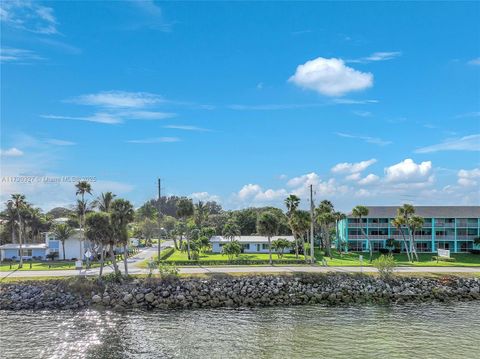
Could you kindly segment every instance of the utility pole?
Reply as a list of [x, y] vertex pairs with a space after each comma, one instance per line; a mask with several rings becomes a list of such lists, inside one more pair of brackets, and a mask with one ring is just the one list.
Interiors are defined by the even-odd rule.
[[313, 194], [313, 186], [311, 183], [310, 188], [310, 211], [311, 219], [310, 238], [310, 248], [311, 264], [315, 263], [314, 262], [314, 213]]
[[[158, 214], [158, 224], [160, 228], [161, 212], [161, 180], [162, 179], [158, 178], [158, 210], [157, 208]], [[158, 257], [158, 261], [160, 260], [161, 250], [161, 233], [159, 230], [158, 234], [159, 233], [157, 253]]]

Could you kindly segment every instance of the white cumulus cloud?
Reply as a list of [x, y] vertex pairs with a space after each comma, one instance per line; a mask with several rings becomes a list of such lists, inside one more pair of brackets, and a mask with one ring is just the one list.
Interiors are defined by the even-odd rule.
[[192, 200], [197, 201], [202, 201], [207, 202], [211, 201], [220, 202], [220, 197], [216, 195], [211, 194], [207, 192], [194, 192], [189, 196]]
[[415, 163], [412, 159], [405, 159], [405, 160], [386, 168], [385, 169], [385, 180], [388, 182], [425, 182], [433, 180], [432, 169], [432, 161], [424, 161], [419, 164]]
[[[350, 163], [346, 162], [336, 164], [331, 170], [334, 173], [356, 173], [361, 172], [370, 166], [377, 162], [377, 160], [373, 158], [371, 159], [362, 161], [354, 163]], [[348, 179], [357, 179], [352, 177]]]
[[474, 186], [478, 185], [478, 180], [480, 180], [480, 168], [475, 168], [471, 170], [460, 169], [458, 173], [458, 184], [465, 187]]
[[342, 59], [332, 58], [331, 59], [319, 57], [298, 66], [294, 75], [289, 78], [289, 81], [302, 88], [316, 91], [321, 94], [328, 96], [341, 96], [349, 92], [363, 90], [373, 86], [373, 74], [359, 71], [345, 65], [345, 63]]
[[365, 177], [359, 180], [358, 183], [358, 184], [363, 185], [370, 185], [378, 182], [380, 177], [374, 174], [370, 174]]

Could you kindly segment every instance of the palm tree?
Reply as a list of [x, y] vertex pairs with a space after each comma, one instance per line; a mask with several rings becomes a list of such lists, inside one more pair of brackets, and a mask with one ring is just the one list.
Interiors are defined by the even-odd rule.
[[412, 236], [412, 232], [410, 228], [410, 217], [415, 214], [415, 209], [413, 205], [407, 204], [405, 204], [397, 210], [397, 216], [402, 217], [403, 219], [403, 225], [408, 228], [409, 234], [410, 249], [411, 257], [412, 262], [413, 260], [414, 254], [417, 259], [419, 257], [418, 256], [414, 247], [413, 242]]
[[128, 275], [128, 263], [127, 259], [128, 249], [128, 230], [127, 226], [134, 220], [134, 215], [135, 213], [132, 204], [127, 200], [121, 199], [117, 199], [112, 202], [111, 209], [111, 218], [115, 235], [118, 237], [119, 242], [123, 244], [124, 252], [124, 267], [125, 275], [129, 276]]
[[104, 252], [103, 248], [110, 245], [110, 250], [111, 258], [115, 273], [119, 272], [115, 257], [112, 249], [115, 244], [113, 229], [110, 216], [108, 213], [100, 212], [94, 212], [87, 215], [85, 224], [86, 224], [85, 234], [89, 241], [98, 244], [101, 248], [100, 268], [99, 277], [102, 277], [104, 265]]
[[[293, 229], [297, 234], [297, 236], [301, 236], [303, 240], [303, 248], [304, 252], [305, 262], [307, 262], [307, 253], [305, 247], [305, 238], [307, 233], [310, 228], [311, 219], [310, 212], [302, 210], [297, 210], [292, 217], [292, 223]], [[297, 240], [296, 252], [297, 256], [296, 257], [298, 260], [298, 242]]]
[[[181, 220], [181, 221], [185, 223], [186, 219], [194, 214], [194, 208], [193, 204], [191, 200], [186, 198], [182, 198], [178, 201], [177, 206], [177, 215]], [[188, 260], [192, 259], [191, 258], [190, 253], [190, 242], [188, 238], [187, 239], [187, 250]]]
[[201, 228], [202, 227], [204, 222], [207, 221], [209, 213], [209, 209], [204, 202], [200, 201], [195, 205], [194, 211], [195, 221], [197, 228]]
[[65, 241], [70, 238], [70, 237], [73, 233], [74, 229], [67, 224], [63, 223], [60, 224], [57, 224], [54, 228], [53, 233], [56, 239], [61, 241], [62, 245], [62, 249], [63, 255], [62, 259], [65, 260]]
[[87, 203], [85, 200], [85, 194], [91, 194], [92, 189], [90, 183], [86, 181], [80, 181], [75, 184], [76, 190], [76, 196], [80, 195], [81, 198], [78, 202], [78, 208], [80, 211], [80, 228], [81, 232], [80, 249], [80, 260], [84, 259], [83, 258], [82, 242], [85, 236], [84, 233], [85, 215], [87, 207]]
[[278, 229], [279, 225], [279, 220], [277, 216], [273, 212], [265, 211], [259, 217], [257, 223], [257, 231], [263, 236], [267, 236], [268, 240], [269, 252], [269, 262], [271, 266], [273, 264], [272, 260], [271, 241], [271, 237], [277, 234]]
[[352, 213], [353, 216], [359, 219], [360, 224], [360, 228], [363, 236], [367, 239], [368, 245], [369, 246], [370, 262], [372, 262], [373, 250], [372, 245], [367, 233], [365, 231], [362, 224], [362, 217], [364, 217], [368, 216], [369, 212], [368, 208], [364, 206], [360, 205], [357, 205], [357, 206], [353, 208]]
[[406, 240], [404, 229], [405, 222], [403, 217], [397, 214], [397, 218], [396, 216], [391, 222], [391, 225], [399, 230], [402, 236], [407, 257], [408, 261], [411, 261], [411, 258], [409, 250], [407, 241]]
[[324, 245], [325, 250], [325, 254], [331, 258], [332, 257], [331, 253], [330, 232], [331, 225], [335, 222], [335, 216], [333, 212], [328, 208], [324, 207], [320, 207], [316, 209], [316, 220], [320, 225], [322, 236], [322, 241]]
[[232, 241], [236, 238], [234, 237], [240, 236], [241, 233], [239, 228], [237, 224], [232, 221], [230, 221], [226, 223], [222, 231], [222, 236]]
[[101, 211], [104, 212], [110, 212], [112, 202], [116, 196], [116, 195], [111, 192], [104, 192], [106, 193], [101, 193], [101, 195], [95, 200], [94, 205], [96, 207]]
[[296, 231], [297, 227], [295, 223], [295, 218], [299, 204], [300, 204], [300, 199], [298, 196], [291, 194], [286, 198], [284, 202], [287, 208], [287, 213], [288, 223], [293, 235], [295, 244], [296, 259], [298, 259], [298, 232]]
[[293, 213], [297, 210], [300, 203], [300, 198], [297, 196], [293, 194], [291, 194], [286, 198], [284, 202], [287, 208], [287, 217], [289, 217], [290, 218]]
[[416, 251], [415, 240], [415, 232], [423, 227], [424, 223], [424, 219], [420, 216], [412, 215], [408, 223], [410, 232], [411, 234], [411, 248], [413, 248], [412, 255], [415, 255], [415, 260], [419, 261], [418, 255]]
[[19, 249], [19, 255], [20, 257], [19, 268], [23, 268], [23, 258], [22, 223], [22, 212], [27, 206], [26, 197], [22, 194], [11, 194], [11, 198], [8, 202], [13, 210], [14, 210], [17, 217], [18, 223], [18, 227]]

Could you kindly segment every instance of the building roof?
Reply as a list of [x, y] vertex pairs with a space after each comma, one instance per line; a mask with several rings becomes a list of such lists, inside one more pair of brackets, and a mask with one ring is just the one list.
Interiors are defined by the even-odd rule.
[[[414, 206], [416, 215], [426, 218], [434, 217], [437, 218], [480, 218], [480, 206]], [[369, 210], [368, 218], [392, 218], [396, 216], [397, 210], [400, 206], [366, 206]], [[353, 216], [349, 213], [348, 217], [352, 218]]]
[[[264, 236], [236, 236], [235, 239], [241, 243], [268, 243], [268, 237]], [[213, 243], [225, 243], [230, 242], [230, 239], [222, 236], [214, 236], [209, 240]], [[275, 236], [271, 237], [271, 241], [273, 241], [280, 238], [286, 239], [289, 241], [294, 241], [294, 237], [292, 236]]]
[[[22, 247], [24, 249], [46, 249], [48, 248], [46, 244], [44, 243], [37, 243], [33, 244], [25, 243], [27, 244], [23, 244]], [[20, 249], [20, 245], [16, 243], [8, 243], [10, 244], [5, 244], [0, 246], [0, 249]]]

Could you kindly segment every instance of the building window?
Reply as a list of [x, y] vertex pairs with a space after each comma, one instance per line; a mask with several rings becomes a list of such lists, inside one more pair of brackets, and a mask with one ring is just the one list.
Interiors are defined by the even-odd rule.
[[[32, 249], [22, 249], [23, 258], [24, 257], [31, 257], [32, 255]], [[18, 257], [20, 257], [20, 250], [18, 250]]]
[[50, 240], [49, 243], [49, 248], [52, 249], [56, 249], [58, 252], [59, 246], [59, 241], [57, 240]]
[[415, 244], [418, 252], [431, 252], [431, 243], [429, 242], [416, 242]]
[[365, 247], [365, 242], [363, 241], [349, 241], [348, 244], [348, 249], [351, 251], [357, 252], [364, 251]]
[[473, 249], [473, 242], [471, 241], [459, 241], [458, 244], [458, 251], [463, 252], [468, 252]]
[[264, 250], [268, 250], [269, 248], [268, 244], [266, 243], [264, 244], [262, 244], [262, 249]]

